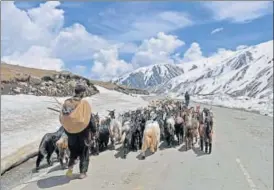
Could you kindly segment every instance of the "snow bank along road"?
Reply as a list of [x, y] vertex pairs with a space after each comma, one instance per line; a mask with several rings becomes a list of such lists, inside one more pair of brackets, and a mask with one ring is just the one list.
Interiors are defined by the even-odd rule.
[[[55, 132], [60, 126], [59, 118], [57, 113], [47, 109], [47, 107], [54, 107], [55, 101], [52, 97], [42, 97], [27, 95], [12, 96], [8, 95], [6, 96], [1, 96], [1, 159], [19, 150], [23, 146], [35, 142], [39, 142], [44, 134], [48, 132]], [[111, 91], [101, 87], [96, 86], [100, 93], [86, 99], [92, 104], [92, 111], [96, 113], [97, 111], [101, 115], [107, 115], [107, 109], [115, 109], [119, 112], [129, 109], [134, 109], [137, 107], [143, 106], [148, 103], [139, 97], [134, 97], [120, 93], [116, 91]], [[67, 98], [58, 98], [61, 103]]]
[[[23, 190], [49, 189], [56, 190], [74, 190], [78, 188], [86, 189], [90, 188], [98, 190], [102, 189], [107, 190], [119, 189], [120, 190], [164, 190], [168, 189], [177, 190], [185, 189], [190, 190], [202, 189], [223, 190], [268, 190], [273, 189], [273, 184], [272, 180], [273, 176], [273, 140], [272, 136], [273, 132], [273, 125], [272, 118], [252, 113], [244, 112], [225, 108], [213, 107], [213, 111], [216, 119], [213, 144], [213, 151], [211, 155], [206, 155], [200, 152], [198, 148], [185, 152], [183, 147], [160, 150], [153, 155], [149, 156], [146, 160], [138, 160], [138, 153], [129, 153], [128, 157], [124, 160], [119, 157], [119, 151], [107, 151], [102, 153], [96, 157], [91, 156], [90, 166], [87, 179], [82, 180], [74, 179], [70, 180], [64, 176], [65, 171], [58, 170], [58, 165], [43, 171], [47, 173], [23, 185], [16, 188]], [[78, 172], [78, 164], [74, 172]]]

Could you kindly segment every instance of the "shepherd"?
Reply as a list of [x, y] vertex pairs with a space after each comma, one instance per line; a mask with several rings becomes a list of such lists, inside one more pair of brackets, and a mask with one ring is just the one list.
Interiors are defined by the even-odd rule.
[[186, 107], [188, 107], [190, 99], [190, 95], [189, 95], [188, 91], [186, 91], [185, 96], [185, 103]]
[[89, 141], [90, 133], [90, 127], [91, 129], [90, 123], [92, 111], [91, 113], [91, 107], [88, 101], [83, 99], [85, 94], [86, 89], [84, 85], [78, 83], [75, 88], [75, 96], [66, 100], [63, 105], [62, 108], [59, 119], [64, 128], [66, 133], [68, 137], [68, 145], [70, 152], [70, 157], [68, 165], [68, 170], [66, 174], [68, 177], [72, 177], [73, 168], [75, 161], [79, 156], [80, 160], [79, 167], [80, 169], [80, 174], [79, 178], [82, 179], [86, 177], [89, 165], [89, 149], [87, 141]]

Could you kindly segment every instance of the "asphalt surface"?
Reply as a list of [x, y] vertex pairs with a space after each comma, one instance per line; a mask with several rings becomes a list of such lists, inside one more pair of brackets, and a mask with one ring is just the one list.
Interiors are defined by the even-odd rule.
[[[30, 170], [34, 165], [34, 160], [29, 161], [2, 176], [1, 183], [9, 180], [16, 181], [16, 185], [25, 183], [15, 189], [24, 190], [36, 190], [40, 189], [65, 190], [85, 189], [108, 190], [167, 190], [165, 189], [180, 190], [184, 189], [191, 190], [203, 189], [220, 190], [269, 190], [273, 188], [273, 118], [248, 112], [217, 107], [213, 107], [213, 112], [215, 115], [215, 121], [212, 153], [209, 155], [205, 154], [199, 150], [198, 145], [192, 150], [185, 151], [184, 145], [173, 148], [166, 148], [165, 144], [161, 144], [160, 149], [153, 155], [148, 156], [145, 160], [138, 160], [139, 152], [130, 152], [126, 160], [120, 158], [119, 150], [110, 151], [106, 151], [97, 156], [91, 156], [88, 177], [82, 180], [77, 179], [78, 171], [78, 163], [74, 169], [75, 177], [70, 179], [65, 176], [65, 170], [59, 170], [58, 164], [50, 168], [44, 169], [38, 174], [30, 174]], [[22, 176], [27, 173], [20, 182], [18, 177]], [[5, 186], [10, 189], [14, 184]]]

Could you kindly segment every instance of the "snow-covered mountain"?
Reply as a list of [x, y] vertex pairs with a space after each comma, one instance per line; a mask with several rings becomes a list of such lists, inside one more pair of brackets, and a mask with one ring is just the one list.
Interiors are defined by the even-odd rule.
[[184, 73], [184, 69], [174, 64], [157, 64], [146, 67], [138, 68], [138, 69], [132, 72], [126, 74], [116, 79], [113, 79], [112, 81], [119, 84], [126, 85], [131, 87], [138, 88], [146, 89], [151, 88], [168, 81], [171, 79]]
[[186, 63], [180, 66], [185, 70], [184, 74], [173, 78], [161, 84], [154, 87], [151, 91], [158, 93], [174, 93], [178, 95], [188, 91], [192, 94], [200, 95], [215, 94], [225, 94], [230, 95], [233, 97], [246, 96], [256, 98], [268, 98], [273, 99], [273, 40], [254, 46], [252, 46], [233, 52], [228, 52], [225, 54], [220, 54], [207, 58], [198, 61]]
[[140, 68], [121, 77], [112, 81], [133, 87], [148, 89], [152, 92], [162, 94], [171, 94], [169, 93], [180, 95], [187, 91], [191, 94], [200, 95], [213, 95], [213, 94], [228, 95], [234, 97], [246, 96], [258, 99], [266, 98], [269, 99], [273, 99], [273, 40], [267, 42], [235, 51], [224, 51], [203, 59], [191, 62], [179, 64], [174, 64], [154, 65]]

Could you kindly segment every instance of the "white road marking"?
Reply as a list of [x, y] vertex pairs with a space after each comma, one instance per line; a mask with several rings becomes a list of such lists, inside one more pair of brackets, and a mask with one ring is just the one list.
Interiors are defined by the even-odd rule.
[[250, 186], [251, 190], [257, 190], [257, 188], [252, 179], [250, 175], [246, 169], [241, 162], [242, 161], [238, 158], [237, 157], [236, 161], [244, 175], [247, 181], [249, 186]]

